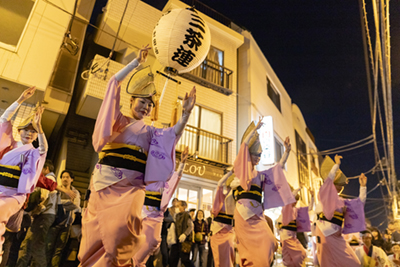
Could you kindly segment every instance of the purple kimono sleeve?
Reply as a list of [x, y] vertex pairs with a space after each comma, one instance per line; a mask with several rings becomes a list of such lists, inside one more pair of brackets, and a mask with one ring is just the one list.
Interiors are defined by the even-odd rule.
[[357, 198], [355, 199], [348, 199], [344, 200], [344, 201], [346, 208], [344, 216], [344, 226], [342, 232], [344, 234], [346, 234], [358, 232], [362, 231], [366, 229], [365, 225], [364, 204], [360, 199], [361, 198]]
[[265, 171], [261, 172], [261, 174], [265, 175], [264, 186], [264, 209], [267, 209], [284, 206], [296, 202], [296, 201], [291, 191], [290, 187], [288, 183], [281, 167], [278, 163], [277, 165]]
[[153, 132], [146, 164], [145, 179], [145, 183], [147, 184], [150, 182], [167, 182], [175, 168], [175, 146], [181, 136], [176, 136], [174, 127], [163, 129], [158, 129], [154, 128], [154, 132]]
[[311, 231], [311, 227], [309, 215], [308, 207], [301, 207], [297, 209], [297, 219], [296, 217], [297, 232], [309, 232]]
[[47, 153], [40, 155], [39, 150], [37, 149], [29, 149], [25, 155], [26, 157], [25, 163], [23, 165], [18, 185], [18, 193], [31, 193], [34, 189], [41, 173], [45, 162]]

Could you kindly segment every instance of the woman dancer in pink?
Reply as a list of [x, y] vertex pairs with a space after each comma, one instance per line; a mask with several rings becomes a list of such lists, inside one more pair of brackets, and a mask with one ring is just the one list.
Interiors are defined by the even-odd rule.
[[170, 200], [182, 176], [184, 166], [188, 157], [188, 147], [186, 147], [181, 155], [181, 160], [178, 169], [168, 181], [166, 184], [162, 194], [156, 193], [151, 194], [147, 191], [142, 211], [143, 220], [142, 222], [143, 228], [142, 230], [146, 237], [146, 241], [140, 248], [133, 258], [134, 266], [144, 267], [150, 255], [154, 253], [158, 248], [161, 242], [161, 232], [164, 215]]
[[[254, 168], [259, 162], [262, 151], [257, 131], [262, 125], [262, 117], [256, 127], [252, 122], [243, 137], [241, 146], [237, 157], [234, 163], [234, 168], [235, 174], [239, 180], [240, 184], [235, 191], [234, 196], [237, 200], [236, 207], [234, 214], [235, 224], [235, 229], [237, 240], [237, 246], [240, 258], [240, 266], [269, 266], [273, 259], [274, 252], [277, 248], [277, 242], [263, 215], [264, 209], [287, 205], [295, 202], [289, 186], [283, 173], [281, 163], [265, 171], [259, 172]], [[262, 204], [262, 192], [264, 192], [264, 200]]]
[[164, 187], [165, 183], [171, 176], [175, 167], [175, 145], [183, 131], [195, 102], [196, 94], [195, 87], [183, 100], [183, 116], [173, 128], [159, 129], [144, 124], [143, 118], [150, 114], [155, 101], [156, 89], [154, 83], [154, 78], [151, 73], [135, 80], [137, 72], [130, 82], [127, 91], [131, 96], [131, 116], [124, 116], [120, 110], [120, 82], [135, 68], [146, 60], [150, 47], [146, 46], [139, 51], [137, 58], [130, 63], [110, 79], [104, 99], [97, 118], [93, 136], [93, 144], [95, 151], [99, 153], [99, 161], [94, 170], [91, 182], [91, 193], [87, 210], [83, 213], [82, 226], [82, 238], [79, 256], [82, 266], [132, 266], [132, 258], [146, 239], [142, 232], [141, 214], [145, 195], [145, 183], [148, 184], [149, 193], [159, 193]]
[[[311, 229], [310, 224], [310, 220], [308, 212], [310, 208], [308, 207], [295, 207], [300, 197], [299, 193], [300, 189], [293, 190], [293, 195], [295, 196], [296, 202], [283, 207], [281, 216], [278, 220], [278, 225], [282, 247], [282, 257], [284, 265], [290, 267], [300, 267], [305, 266], [305, 260], [307, 256], [306, 251], [303, 246], [297, 238], [297, 232], [309, 232]], [[313, 202], [310, 202], [310, 206], [312, 206]]]
[[233, 267], [235, 262], [234, 243], [235, 234], [233, 227], [233, 218], [235, 206], [235, 201], [233, 198], [230, 186], [232, 179], [228, 180], [228, 178], [232, 176], [233, 172], [232, 169], [219, 180], [215, 197], [212, 209], [213, 221], [211, 225], [211, 229], [212, 235], [210, 240], [214, 261], [215, 267]]
[[[342, 233], [346, 234], [358, 232], [365, 230], [364, 204], [366, 199], [366, 191], [367, 177], [362, 173], [359, 178], [360, 188], [360, 193], [359, 198], [350, 200], [339, 197], [338, 194], [342, 191], [345, 184], [347, 184], [347, 179], [343, 174], [339, 168], [342, 156], [335, 155], [335, 162], [329, 157], [325, 157], [324, 161], [321, 166], [321, 174], [322, 178], [326, 178], [319, 192], [319, 202], [316, 207], [316, 213], [318, 217], [316, 221], [317, 251], [317, 256], [321, 267], [340, 267], [344, 266], [349, 267], [356, 267], [360, 266], [360, 262], [354, 252], [349, 245], [343, 238]], [[325, 174], [330, 170], [328, 175]]]
[[[26, 194], [31, 193], [35, 187], [41, 173], [42, 168], [45, 161], [48, 147], [46, 138], [41, 125], [41, 119], [44, 108], [39, 107], [27, 118], [18, 126], [18, 132], [22, 141], [15, 141], [12, 134], [12, 125], [10, 121], [13, 115], [22, 103], [33, 95], [35, 91], [35, 87], [31, 87], [23, 92], [16, 102], [13, 103], [3, 114], [0, 118], [0, 219], [0, 263], [2, 258], [1, 256], [3, 252], [2, 247], [4, 240], [5, 227], [11, 216], [18, 212], [24, 203], [26, 198]], [[36, 150], [31, 143], [38, 138], [39, 140], [39, 146]]]

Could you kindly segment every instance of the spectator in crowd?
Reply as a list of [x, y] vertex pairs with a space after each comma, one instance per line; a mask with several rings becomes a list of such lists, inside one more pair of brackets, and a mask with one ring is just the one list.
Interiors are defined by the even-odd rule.
[[400, 245], [394, 245], [392, 248], [392, 254], [388, 256], [388, 257], [391, 262], [393, 267], [400, 267]]
[[207, 223], [204, 219], [204, 211], [202, 210], [198, 210], [194, 221], [194, 242], [192, 247], [193, 261], [195, 263], [197, 259], [198, 254], [199, 255], [200, 263], [200, 267], [206, 267], [206, 262], [207, 262], [205, 245], [207, 241], [206, 239], [208, 235], [209, 231], [209, 227]]
[[380, 248], [373, 245], [372, 242], [373, 237], [371, 231], [367, 230], [361, 232], [362, 236], [363, 246], [357, 248], [355, 252], [361, 264], [360, 266], [365, 267], [375, 266], [376, 267], [391, 267], [391, 264], [385, 252]]
[[189, 210], [189, 213], [192, 220], [195, 221], [195, 215], [196, 209], [193, 208]]
[[385, 242], [378, 228], [374, 227], [371, 227], [372, 239], [372, 243], [373, 245], [382, 249], [384, 249], [384, 247], [383, 247]]
[[[173, 221], [173, 217], [170, 213], [171, 207], [164, 212], [164, 216], [161, 233], [161, 240], [160, 249], [162, 256], [162, 263], [163, 267], [167, 267], [168, 266], [169, 258], [169, 254], [167, 241], [168, 229]], [[176, 199], [175, 197], [174, 201]]]
[[392, 241], [395, 242], [400, 242], [400, 221], [396, 221], [394, 224], [393, 230], [391, 230], [392, 232]]
[[[33, 264], [32, 266], [36, 266], [43, 267], [47, 265], [46, 256], [46, 240], [49, 229], [55, 220], [57, 201], [57, 190], [50, 191], [41, 188], [37, 188], [34, 190], [40, 190], [41, 202], [36, 209], [32, 211], [33, 217], [33, 222], [23, 242], [22, 242], [18, 257], [17, 267], [24, 267], [28, 266], [32, 256]], [[53, 164], [47, 159], [41, 173], [51, 180], [56, 181]]]
[[194, 267], [193, 263], [190, 259], [190, 255], [192, 240], [193, 222], [188, 212], [186, 212], [187, 204], [185, 201], [179, 201], [177, 207], [179, 210], [179, 212], [176, 216], [175, 221], [175, 231], [177, 239], [177, 243], [171, 246], [170, 258], [170, 262], [169, 267], [177, 267], [178, 265], [179, 259], [181, 259], [181, 263], [185, 265], [185, 267]]
[[56, 267], [60, 266], [61, 258], [63, 254], [63, 251], [68, 241], [72, 224], [75, 219], [75, 213], [80, 211], [80, 192], [71, 185], [74, 179], [74, 175], [71, 171], [65, 170], [61, 173], [61, 178], [62, 188], [73, 191], [77, 196], [71, 200], [67, 194], [63, 193], [59, 193], [59, 198], [63, 207], [65, 214], [64, 218], [59, 218], [57, 221], [58, 223], [50, 229], [48, 236], [47, 249], [47, 256], [48, 266]]
[[174, 219], [176, 214], [179, 213], [179, 210], [177, 206], [178, 206], [179, 200], [176, 198], [175, 197], [172, 201], [172, 206], [168, 209], [169, 211], [169, 213], [172, 217]]
[[393, 235], [392, 234], [395, 230], [394, 224], [393, 222], [389, 222], [388, 224], [387, 231], [389, 235]]
[[392, 247], [391, 236], [392, 235], [388, 234], [387, 229], [386, 229], [383, 235], [384, 242], [383, 249], [384, 249], [386, 253], [389, 253], [390, 252]]

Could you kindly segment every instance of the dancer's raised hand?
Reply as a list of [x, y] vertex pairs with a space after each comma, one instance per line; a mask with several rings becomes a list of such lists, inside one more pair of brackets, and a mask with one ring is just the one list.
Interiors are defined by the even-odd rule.
[[359, 176], [359, 180], [360, 186], [365, 187], [367, 184], [367, 177], [363, 174], [365, 173], [361, 173], [360, 178]]
[[188, 95], [188, 93], [186, 93], [184, 98], [183, 100], [182, 107], [184, 111], [186, 114], [190, 114], [196, 102], [196, 87], [194, 86]]
[[24, 91], [20, 96], [17, 101], [20, 104], [24, 102], [24, 101], [28, 99], [35, 93], [36, 87], [34, 86], [31, 87], [25, 90]]
[[146, 62], [148, 54], [148, 53], [151, 48], [148, 43], [146, 46], [142, 46], [142, 48], [140, 49], [138, 54], [136, 58], [139, 62], [139, 63], [143, 63]]

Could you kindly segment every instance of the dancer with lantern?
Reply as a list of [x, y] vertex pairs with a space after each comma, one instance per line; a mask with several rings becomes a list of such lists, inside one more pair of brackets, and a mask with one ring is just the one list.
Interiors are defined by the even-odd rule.
[[314, 225], [317, 239], [317, 255], [320, 266], [330, 266], [334, 267], [345, 266], [352, 267], [360, 266], [360, 263], [356, 255], [349, 245], [344, 239], [342, 234], [356, 233], [365, 230], [364, 204], [366, 200], [366, 191], [367, 177], [362, 173], [359, 178], [360, 188], [359, 198], [355, 199], [344, 199], [338, 196], [347, 183], [347, 178], [339, 168], [342, 157], [336, 154], [334, 161], [327, 155], [321, 165], [321, 175], [325, 180], [319, 191], [318, 197], [319, 201], [316, 207], [315, 211], [318, 217]]
[[[287, 205], [296, 202], [284, 175], [281, 164], [278, 164], [267, 170], [260, 172], [255, 169], [260, 159], [262, 150], [257, 130], [261, 128], [262, 124], [262, 117], [256, 126], [252, 121], [243, 136], [242, 141], [238, 155], [234, 163], [234, 170], [237, 178], [231, 183], [239, 183], [236, 185], [231, 184], [232, 189], [236, 186], [234, 196], [237, 201], [234, 213], [235, 225], [235, 231], [237, 239], [237, 246], [240, 258], [240, 266], [269, 266], [273, 259], [273, 257], [278, 245], [276, 239], [268, 225], [264, 217], [263, 213], [265, 209]], [[264, 199], [262, 199], [262, 193], [264, 193]]]
[[[133, 257], [145, 240], [142, 230], [142, 222], [141, 218], [142, 208], [146, 194], [150, 195], [159, 194], [167, 181], [171, 176], [175, 167], [175, 146], [187, 122], [196, 100], [196, 89], [194, 88], [183, 98], [183, 115], [174, 127], [163, 129], [159, 129], [145, 124], [143, 119], [150, 114], [156, 101], [156, 90], [152, 73], [143, 73], [146, 69], [135, 73], [129, 84], [127, 91], [131, 96], [130, 116], [123, 115], [120, 110], [120, 83], [127, 75], [141, 63], [146, 61], [150, 47], [147, 46], [139, 50], [137, 58], [127, 65], [110, 79], [106, 93], [96, 121], [93, 137], [93, 147], [99, 154], [99, 161], [95, 166], [90, 185], [91, 193], [87, 208], [82, 218], [82, 238], [79, 256], [82, 266], [131, 266]], [[148, 186], [145, 193], [145, 182]]]
[[[27, 195], [33, 191], [41, 173], [42, 168], [45, 161], [48, 148], [47, 141], [41, 125], [41, 120], [44, 107], [38, 107], [24, 120], [17, 126], [21, 141], [16, 142], [13, 137], [13, 126], [10, 121], [13, 115], [23, 102], [31, 97], [37, 88], [31, 87], [23, 92], [20, 96], [3, 114], [0, 118], [0, 220], [0, 263], [2, 258], [1, 256], [3, 252], [2, 247], [4, 240], [5, 227], [11, 216], [18, 212], [24, 203]], [[38, 138], [39, 142], [39, 148], [33, 147], [32, 142]]]

